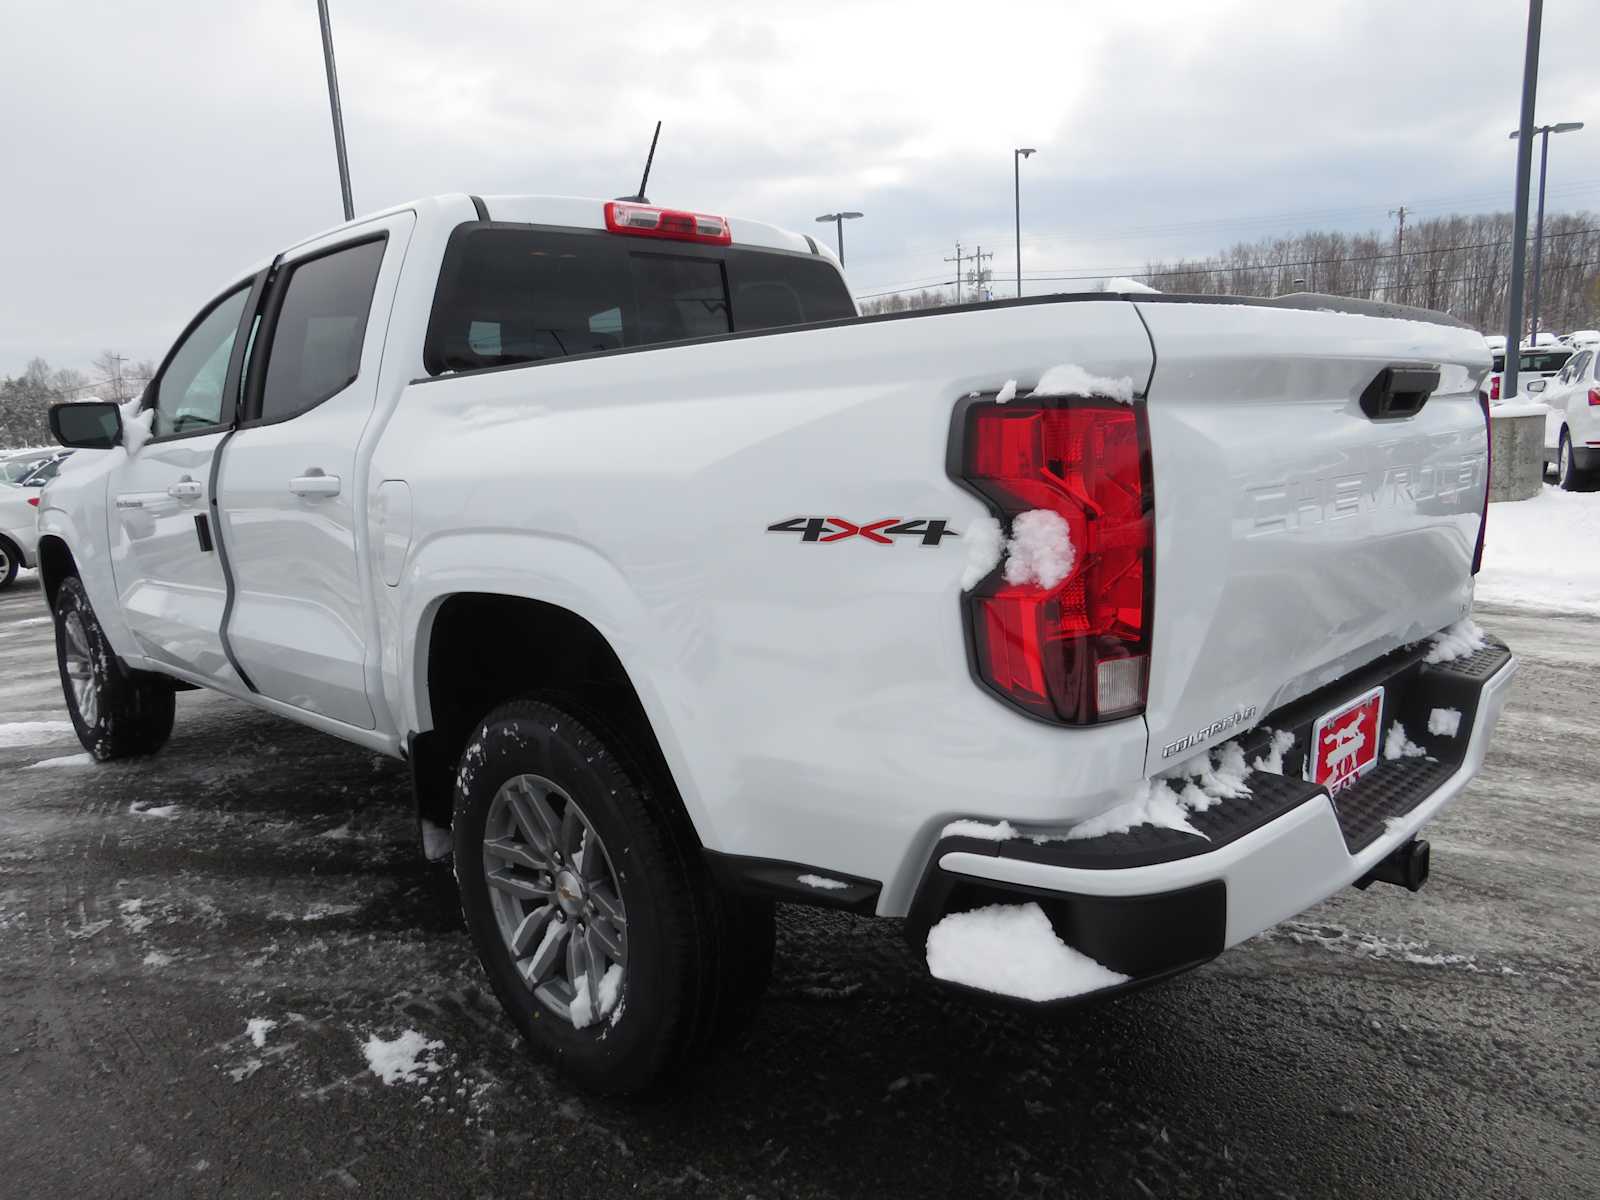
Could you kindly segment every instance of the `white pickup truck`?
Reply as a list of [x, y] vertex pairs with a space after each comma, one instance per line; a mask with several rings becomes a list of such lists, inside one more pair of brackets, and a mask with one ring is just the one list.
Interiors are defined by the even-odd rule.
[[424, 850], [453, 862], [464, 915], [495, 992], [528, 1040], [584, 1086], [634, 1091], [688, 1062], [750, 1011], [771, 967], [774, 899], [898, 918], [942, 984], [1044, 1007], [1102, 999], [1189, 969], [1354, 882], [1422, 884], [1429, 856], [1415, 834], [1478, 770], [1516, 663], [1469, 621], [1488, 489], [1484, 338], [1444, 316], [1323, 296], [1254, 300], [1093, 293], [861, 318], [832, 256], [810, 238], [739, 220], [597, 199], [446, 196], [393, 208], [303, 242], [235, 278], [190, 322], [137, 406], [61, 405], [51, 415], [59, 440], [82, 449], [43, 493], [39, 555], [69, 710], [85, 746], [100, 760], [156, 751], [172, 729], [175, 690], [202, 685], [411, 764]]

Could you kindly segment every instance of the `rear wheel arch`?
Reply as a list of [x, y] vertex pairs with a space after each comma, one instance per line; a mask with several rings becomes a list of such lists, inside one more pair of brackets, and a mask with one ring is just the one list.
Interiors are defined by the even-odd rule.
[[682, 822], [682, 830], [697, 847], [700, 840], [639, 694], [613, 646], [590, 621], [570, 609], [527, 597], [496, 593], [456, 593], [435, 604], [417, 636], [416, 680], [419, 718], [431, 727], [410, 739], [419, 815], [444, 827], [451, 821], [455, 768], [471, 734], [486, 714], [510, 700], [536, 695], [563, 707], [625, 745], [653, 794]]

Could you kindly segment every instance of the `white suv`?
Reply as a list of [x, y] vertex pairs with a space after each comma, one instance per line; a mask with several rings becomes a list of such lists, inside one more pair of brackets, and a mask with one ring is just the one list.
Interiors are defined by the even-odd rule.
[[1543, 389], [1534, 392], [1550, 409], [1546, 420], [1545, 461], [1556, 465], [1560, 484], [1566, 491], [1586, 490], [1595, 484], [1600, 476], [1600, 348], [1587, 348], [1577, 352], [1555, 377], [1543, 383]]

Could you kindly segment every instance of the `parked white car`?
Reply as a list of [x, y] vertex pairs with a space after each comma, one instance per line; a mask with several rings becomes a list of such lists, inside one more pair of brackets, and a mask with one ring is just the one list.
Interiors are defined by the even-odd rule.
[[1557, 375], [1530, 390], [1530, 398], [1542, 401], [1550, 409], [1546, 420], [1545, 461], [1556, 465], [1558, 480], [1565, 490], [1588, 490], [1600, 481], [1600, 347], [1579, 350]]
[[0, 482], [0, 590], [12, 585], [20, 569], [34, 567], [36, 562], [40, 489]]
[[1586, 329], [1575, 331], [1569, 335], [1568, 344], [1575, 349], [1593, 348], [1600, 345], [1600, 330]]
[[200, 685], [411, 764], [423, 846], [452, 861], [467, 925], [494, 992], [527, 1041], [583, 1085], [634, 1091], [691, 1060], [749, 1013], [771, 967], [775, 899], [901, 919], [933, 979], [969, 994], [1058, 1006], [1108, 998], [1190, 969], [1353, 883], [1423, 884], [1429, 848], [1416, 834], [1479, 770], [1516, 661], [1469, 621], [1488, 508], [1487, 348], [1480, 334], [1439, 313], [1319, 295], [1274, 300], [1092, 293], [861, 318], [826, 247], [767, 225], [637, 203], [565, 198], [444, 196], [373, 214], [291, 247], [221, 288], [167, 354], [136, 416], [108, 404], [57, 405], [51, 419], [63, 442], [86, 447], [45, 490], [39, 552], [69, 713], [84, 745], [99, 761], [155, 752], [173, 729], [175, 685]]

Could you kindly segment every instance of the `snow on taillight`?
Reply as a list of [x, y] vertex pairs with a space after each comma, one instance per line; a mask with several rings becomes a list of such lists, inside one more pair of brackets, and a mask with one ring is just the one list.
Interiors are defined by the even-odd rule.
[[1030, 510], [1049, 510], [1065, 520], [1072, 544], [1071, 571], [1048, 588], [1035, 579], [1010, 584], [998, 568], [964, 597], [973, 665], [981, 681], [1003, 699], [1034, 717], [1066, 724], [1088, 724], [1139, 714], [1146, 704], [1153, 573], [1153, 508], [1147, 427], [1143, 406], [1080, 398], [977, 401], [957, 410], [950, 466], [958, 481], [983, 498], [1006, 525]]
[[726, 217], [613, 201], [605, 203], [604, 210], [607, 231], [614, 233], [717, 245], [730, 245], [732, 241], [730, 225]]

